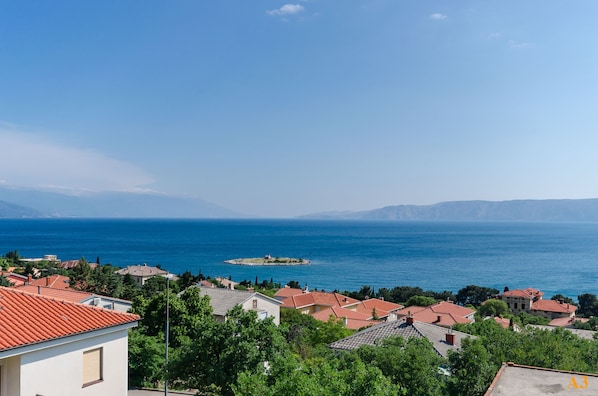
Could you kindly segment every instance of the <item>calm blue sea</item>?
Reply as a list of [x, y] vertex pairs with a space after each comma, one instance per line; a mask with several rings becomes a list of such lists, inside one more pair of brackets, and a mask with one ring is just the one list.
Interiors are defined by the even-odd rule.
[[[376, 288], [406, 285], [419, 286], [427, 290], [457, 290], [471, 283], [500, 289], [534, 287], [543, 290], [548, 296], [558, 293], [573, 297], [586, 292], [598, 294], [598, 223], [501, 223], [373, 222], [293, 220], [182, 220], [2, 219], [0, 223], [0, 254], [17, 249], [23, 257], [40, 257], [46, 254], [56, 254], [62, 260], [76, 259], [83, 256], [92, 262], [99, 256], [102, 263], [123, 266], [138, 264], [159, 265], [175, 273], [187, 271], [213, 276], [231, 276], [235, 280], [272, 279], [283, 284], [292, 279], [313, 288], [328, 290], [357, 290], [365, 284]], [[309, 258], [313, 265], [288, 267], [247, 267], [224, 264], [224, 260], [242, 257], [260, 257], [265, 255]]]

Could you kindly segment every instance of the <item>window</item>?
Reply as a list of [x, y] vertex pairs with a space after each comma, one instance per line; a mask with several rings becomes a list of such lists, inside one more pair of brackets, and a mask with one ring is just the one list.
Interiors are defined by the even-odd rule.
[[258, 305], [258, 301], [257, 299], [253, 299], [252, 303], [252, 307], [253, 309], [257, 309]]
[[95, 349], [83, 352], [83, 387], [89, 386], [102, 381], [102, 353], [102, 348]]
[[518, 303], [514, 303], [514, 309], [517, 309], [518, 307]]
[[521, 305], [521, 309], [523, 310], [527, 309], [525, 307], [525, 305], [523, 302]]

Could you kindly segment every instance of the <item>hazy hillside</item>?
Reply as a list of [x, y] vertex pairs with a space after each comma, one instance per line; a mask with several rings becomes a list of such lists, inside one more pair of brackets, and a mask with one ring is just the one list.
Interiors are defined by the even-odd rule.
[[8, 212], [0, 212], [0, 217], [104, 217], [179, 218], [237, 218], [246, 216], [199, 199], [175, 197], [155, 194], [119, 193], [100, 193], [77, 196], [34, 190], [0, 188], [0, 200], [5, 201], [6, 205], [18, 206], [23, 205], [33, 209], [30, 216], [17, 216]]
[[384, 220], [391, 221], [555, 221], [598, 222], [598, 199], [580, 199], [578, 200], [535, 200], [491, 201], [464, 201], [444, 202], [432, 205], [405, 205], [391, 206], [367, 211], [353, 212], [335, 212], [319, 213], [305, 216], [301, 218], [320, 219]]
[[23, 218], [40, 217], [41, 213], [33, 209], [3, 201], [0, 200], [0, 218]]

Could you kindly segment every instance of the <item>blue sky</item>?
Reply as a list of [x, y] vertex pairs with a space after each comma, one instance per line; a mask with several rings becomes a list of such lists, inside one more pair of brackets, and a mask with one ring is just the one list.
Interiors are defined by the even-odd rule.
[[598, 49], [597, 1], [480, 1], [318, 0], [287, 2], [270, 0], [206, 1], [55, 1], [0, 1], [0, 185], [29, 187], [77, 193], [84, 191], [144, 191], [197, 197], [243, 213], [267, 217], [283, 217], [330, 210], [363, 210], [398, 204], [429, 204], [453, 200], [494, 200], [598, 197]]

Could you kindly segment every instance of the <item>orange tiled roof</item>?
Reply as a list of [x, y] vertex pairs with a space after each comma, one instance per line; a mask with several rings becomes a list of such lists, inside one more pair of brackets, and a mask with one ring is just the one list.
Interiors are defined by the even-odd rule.
[[381, 318], [388, 316], [392, 312], [396, 312], [404, 308], [402, 305], [378, 299], [373, 298], [362, 301], [357, 307], [358, 312], [367, 313], [371, 315], [375, 307], [376, 311], [376, 315]]
[[429, 307], [433, 312], [440, 313], [451, 314], [457, 316], [466, 317], [471, 315], [475, 313], [475, 310], [455, 304], [451, 302], [441, 301]]
[[29, 282], [29, 285], [38, 286], [43, 286], [58, 289], [70, 289], [69, 283], [70, 279], [68, 276], [60, 275], [53, 275], [43, 278], [35, 279]]
[[532, 311], [539, 311], [552, 312], [565, 313], [570, 314], [576, 311], [577, 307], [573, 304], [561, 303], [555, 300], [539, 300], [534, 302], [531, 308]]
[[135, 322], [139, 320], [139, 316], [132, 314], [114, 311], [63, 301], [54, 300], [45, 296], [34, 295], [14, 289], [0, 287], [0, 351], [28, 345], [92, 331]]
[[280, 300], [283, 299], [296, 295], [302, 294], [302, 289], [293, 288], [287, 287], [285, 287], [280, 289], [276, 292], [274, 297]]
[[446, 301], [442, 301], [428, 307], [412, 306], [404, 308], [397, 312], [398, 317], [403, 317], [411, 314], [415, 320], [426, 323], [430, 323], [442, 326], [449, 327], [458, 323], [471, 323], [473, 320], [466, 318], [476, 312], [474, 310], [464, 307]]
[[347, 328], [354, 330], [380, 323], [380, 321], [371, 320], [371, 315], [367, 315], [362, 313], [339, 307], [330, 307], [310, 315], [318, 320], [326, 322], [328, 321], [330, 316], [339, 319], [343, 319]]
[[[297, 309], [311, 306], [342, 307], [354, 306], [360, 303], [360, 301], [343, 295], [338, 293], [332, 293], [316, 291], [311, 291], [305, 292], [299, 289], [292, 289], [299, 292], [296, 294], [290, 294], [293, 292], [283, 292], [288, 295], [282, 300], [283, 304], [280, 307], [287, 308], [292, 308]], [[280, 300], [282, 295], [277, 293], [276, 297]], [[279, 289], [282, 290], [289, 290], [288, 289]]]
[[17, 290], [31, 294], [35, 294], [66, 301], [78, 303], [87, 298], [92, 296], [94, 294], [85, 292], [68, 289], [57, 289], [49, 287], [36, 286], [32, 285], [25, 285], [17, 288]]
[[510, 290], [503, 292], [503, 296], [517, 297], [526, 298], [531, 298], [529, 299], [537, 298], [541, 299], [543, 295], [543, 292], [533, 288], [525, 288], [527, 289], [522, 289]]
[[548, 325], [548, 326], [557, 327], [571, 327], [573, 326], [575, 322], [585, 323], [589, 321], [591, 319], [587, 318], [567, 317], [563, 317], [559, 318], [556, 318], [551, 321]]

